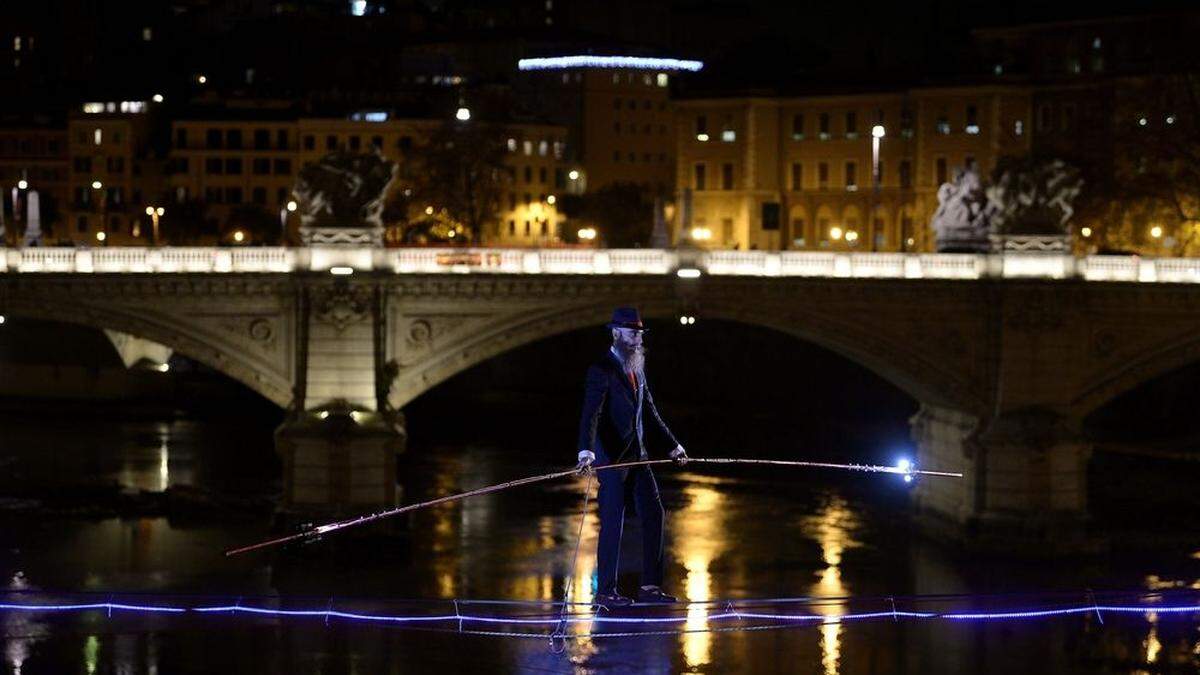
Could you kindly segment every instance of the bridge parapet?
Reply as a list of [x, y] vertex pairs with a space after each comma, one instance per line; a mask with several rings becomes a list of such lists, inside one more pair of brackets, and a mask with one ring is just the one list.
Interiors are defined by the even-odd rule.
[[315, 247], [304, 248], [228, 247], [148, 248], [26, 248], [0, 249], [0, 273], [258, 273], [383, 271], [398, 274], [492, 274], [667, 275], [694, 265], [701, 273], [720, 276], [971, 280], [985, 278], [1036, 279], [1081, 279], [1089, 281], [1200, 283], [1200, 258], [1144, 258], [1137, 256], [1075, 256], [1067, 254], [1034, 252], [1011, 252], [1000, 254], [829, 252], [817, 251], [682, 251], [659, 249], [373, 248]]

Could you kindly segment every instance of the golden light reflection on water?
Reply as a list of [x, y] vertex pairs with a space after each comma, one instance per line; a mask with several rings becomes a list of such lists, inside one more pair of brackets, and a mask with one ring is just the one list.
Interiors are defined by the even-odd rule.
[[[722, 504], [725, 498], [716, 488], [701, 484], [693, 484], [683, 489], [688, 504], [675, 515], [672, 527], [674, 546], [673, 557], [682, 562], [686, 570], [685, 591], [687, 600], [693, 603], [701, 603], [712, 599], [712, 578], [710, 567], [713, 561], [727, 549], [726, 529], [722, 515]], [[711, 661], [712, 635], [706, 632], [695, 632], [682, 635], [684, 657], [689, 667], [698, 667]], [[708, 625], [708, 606], [694, 604], [689, 606], [685, 627], [689, 631], [704, 630]]]
[[[820, 598], [843, 598], [849, 595], [849, 590], [842, 580], [840, 567], [845, 550], [861, 545], [850, 533], [858, 527], [858, 519], [841, 497], [832, 496], [820, 512], [807, 520], [806, 529], [815, 533], [826, 566], [819, 575], [809, 594]], [[817, 602], [815, 611], [828, 617], [820, 628], [820, 642], [823, 672], [827, 675], [836, 675], [839, 671], [841, 655], [841, 623], [834, 617], [843, 613], [845, 609], [845, 602]]]

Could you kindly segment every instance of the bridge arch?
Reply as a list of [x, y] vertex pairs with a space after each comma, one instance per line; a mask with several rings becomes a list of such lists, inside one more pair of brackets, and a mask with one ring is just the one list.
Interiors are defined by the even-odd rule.
[[[84, 302], [41, 302], [36, 298], [24, 300], [13, 297], [4, 304], [3, 312], [9, 316], [74, 324], [102, 330], [107, 329], [126, 333], [162, 344], [235, 380], [284, 409], [292, 402], [292, 385], [290, 379], [279, 374], [275, 365], [258, 358], [235, 339], [221, 335], [219, 329], [201, 320], [182, 320], [179, 316], [140, 308], [136, 309]], [[282, 340], [280, 335], [264, 335], [264, 331], [273, 333], [275, 329], [268, 324], [256, 324], [258, 340]]]
[[[699, 320], [717, 319], [769, 328], [835, 352], [864, 367], [921, 402], [959, 408], [980, 405], [967, 381], [957, 374], [925, 359], [899, 341], [880, 337], [821, 313], [809, 310], [741, 302], [733, 298], [723, 301], [704, 301]], [[457, 332], [461, 339], [449, 335], [421, 358], [403, 365], [388, 402], [399, 408], [451, 377], [497, 355], [539, 340], [572, 331], [592, 327], [599, 332], [610, 317], [613, 301], [563, 306], [522, 313], [497, 315]], [[636, 301], [645, 318], [674, 320], [687, 304], [673, 298]]]
[[1115, 369], [1108, 369], [1086, 383], [1072, 403], [1078, 417], [1082, 419], [1120, 396], [1173, 371], [1200, 362], [1200, 335], [1186, 335]]

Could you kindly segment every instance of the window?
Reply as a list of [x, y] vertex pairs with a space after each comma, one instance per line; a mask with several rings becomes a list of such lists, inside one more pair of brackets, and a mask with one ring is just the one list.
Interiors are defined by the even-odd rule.
[[205, 164], [205, 173], [209, 175], [219, 175], [223, 173], [223, 164], [221, 158], [207, 158]]
[[274, 175], [291, 175], [291, 159], [274, 159]]
[[337, 149], [338, 145], [337, 137], [334, 135], [327, 135], [325, 143], [325, 150], [332, 151]]
[[911, 164], [909, 160], [902, 160], [899, 165], [899, 171], [898, 171], [900, 186], [902, 188], [911, 188]]
[[792, 118], [792, 136], [794, 140], [803, 140], [804, 136], [804, 114], [795, 114]]
[[103, 137], [102, 128], [96, 128], [93, 132], [93, 141], [94, 145], [101, 145]]
[[265, 129], [256, 129], [254, 132], [254, 149], [261, 150], [269, 149], [270, 141], [270, 137], [269, 130]]
[[210, 149], [218, 149], [222, 147], [222, 135], [220, 129], [208, 129], [206, 132], [206, 147]]
[[524, 220], [524, 236], [530, 236], [531, 232], [531, 220]]
[[627, 102], [627, 108], [630, 110], [637, 110], [637, 101], [634, 99], [629, 99]]
[[845, 186], [847, 190], [857, 190], [857, 178], [856, 171], [857, 167], [856, 162], [849, 161], [845, 163]]
[[846, 135], [847, 138], [857, 138], [858, 134], [857, 125], [857, 116], [855, 112], [851, 111], [845, 114]]
[[516, 232], [516, 224], [515, 220], [508, 220], [508, 232], [510, 236], [515, 236]]
[[517, 199], [515, 193], [509, 193], [509, 209], [514, 211], [517, 207]]
[[818, 162], [818, 187], [821, 189], [827, 189], [829, 180], [829, 167], [827, 162]]
[[229, 175], [240, 175], [242, 172], [242, 162], [240, 158], [227, 158], [225, 162], [225, 173]]
[[222, 191], [220, 188], [208, 187], [205, 191], [205, 201], [209, 203], [216, 204], [222, 203], [223, 199]]
[[360, 150], [361, 146], [361, 138], [356, 135], [349, 137], [349, 149], [352, 151], [356, 151]]
[[523, 140], [523, 154], [527, 156], [532, 155], [533, 151], [533, 145], [531, 140]]
[[723, 142], [732, 142], [735, 140], [736, 136], [733, 126], [733, 119], [731, 115], [725, 115], [723, 121], [721, 138]]
[[315, 146], [315, 137], [310, 134], [306, 134], [303, 139], [303, 145], [304, 149], [309, 151], [314, 150]]
[[722, 172], [721, 181], [723, 190], [733, 190], [733, 179], [734, 167], [732, 163], [722, 163]]
[[528, 166], [523, 167], [523, 172], [524, 182], [527, 184], [532, 182], [532, 167]]
[[538, 172], [539, 176], [539, 182], [543, 184], [547, 182], [547, 169], [544, 167], [540, 167]]
[[242, 149], [242, 134], [240, 129], [231, 129], [226, 131], [226, 144], [229, 149]]
[[1015, 120], [1014, 122], [1013, 131], [1015, 136], [1023, 136], [1024, 127], [1023, 120]]
[[911, 137], [913, 132], [913, 115], [911, 110], [907, 108], [902, 108], [900, 115], [901, 136], [906, 137]]
[[1044, 104], [1039, 106], [1037, 120], [1037, 130], [1040, 132], [1044, 132], [1050, 130], [1052, 123], [1053, 110], [1049, 104]]
[[377, 135], [372, 137], [371, 145], [376, 151], [381, 151], [383, 147], [383, 140], [382, 136]]
[[276, 145], [277, 149], [284, 150], [288, 149], [288, 134], [286, 129], [279, 129], [276, 133]]
[[697, 140], [704, 141], [708, 141], [707, 124], [707, 117], [704, 115], [700, 115], [696, 117], [695, 129]]
[[[407, 151], [411, 149], [412, 145], [412, 138], [409, 136], [402, 136], [399, 140], [399, 148], [403, 151]], [[515, 145], [509, 148], [515, 151]]]
[[254, 187], [252, 191], [252, 203], [259, 205], [266, 205], [266, 189], [263, 187]]
[[242, 203], [242, 188], [237, 187], [226, 188], [226, 202], [232, 204], [238, 204]]
[[548, 155], [549, 149], [549, 143], [545, 140], [540, 140], [538, 146], [538, 155], [544, 157]]
[[1076, 116], [1077, 108], [1075, 104], [1070, 103], [1063, 106], [1062, 125], [1062, 131], [1073, 131], [1076, 125]]
[[701, 191], [706, 190], [706, 166], [702, 163], [695, 164], [693, 169], [694, 185], [694, 190]]
[[92, 171], [92, 162], [90, 157], [76, 157], [74, 160], [74, 170], [78, 173], [86, 173]]
[[76, 223], [77, 231], [82, 233], [87, 232], [89, 228], [87, 216], [81, 215], [77, 217]]
[[939, 187], [943, 184], [947, 182], [947, 163], [946, 159], [941, 157], [936, 159], [935, 176], [935, 185]]
[[974, 105], [968, 105], [966, 108], [966, 121], [965, 132], [968, 134], [979, 134], [980, 129], [978, 122], [977, 107]]
[[803, 166], [800, 162], [796, 162], [791, 164], [791, 191], [798, 191], [802, 190]]
[[830, 138], [829, 127], [830, 122], [828, 113], [821, 113], [819, 116], [819, 138], [822, 140], [827, 140]]
[[283, 207], [287, 200], [287, 188], [278, 188], [276, 192], [276, 201], [277, 205]]
[[266, 158], [254, 158], [252, 161], [252, 171], [254, 175], [269, 175], [270, 171], [270, 160]]
[[176, 142], [175, 144], [177, 148], [187, 148], [187, 128], [177, 128], [176, 131]]
[[949, 121], [946, 115], [942, 114], [937, 118], [936, 127], [937, 133], [944, 135], [950, 134], [951, 130]]
[[189, 173], [189, 159], [186, 157], [181, 157], [176, 159], [175, 166], [175, 172], [181, 174], [185, 174]]
[[619, 162], [621, 158], [621, 154], [620, 151], [614, 151], [613, 154], [613, 161], [615, 162]]

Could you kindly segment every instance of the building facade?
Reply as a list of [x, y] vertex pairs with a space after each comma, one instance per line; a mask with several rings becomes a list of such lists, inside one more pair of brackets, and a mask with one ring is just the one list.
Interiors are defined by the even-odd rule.
[[[67, 132], [61, 128], [15, 127], [0, 129], [0, 207], [3, 211], [6, 235], [10, 241], [17, 241], [24, 231], [27, 214], [24, 206], [29, 191], [36, 190], [39, 195], [41, 228], [45, 240], [52, 241], [63, 232], [64, 210], [67, 206], [68, 186]], [[18, 201], [12, 201], [15, 189]]]
[[982, 87], [913, 89], [875, 94], [765, 98], [752, 97], [677, 101], [676, 132], [678, 166], [675, 185], [679, 203], [675, 239], [713, 248], [896, 251], [932, 250], [933, 242], [928, 223], [937, 206], [937, 188], [962, 167], [973, 166], [986, 174], [1003, 155], [1025, 155], [1029, 150], [1030, 91], [1021, 87], [990, 86]]

